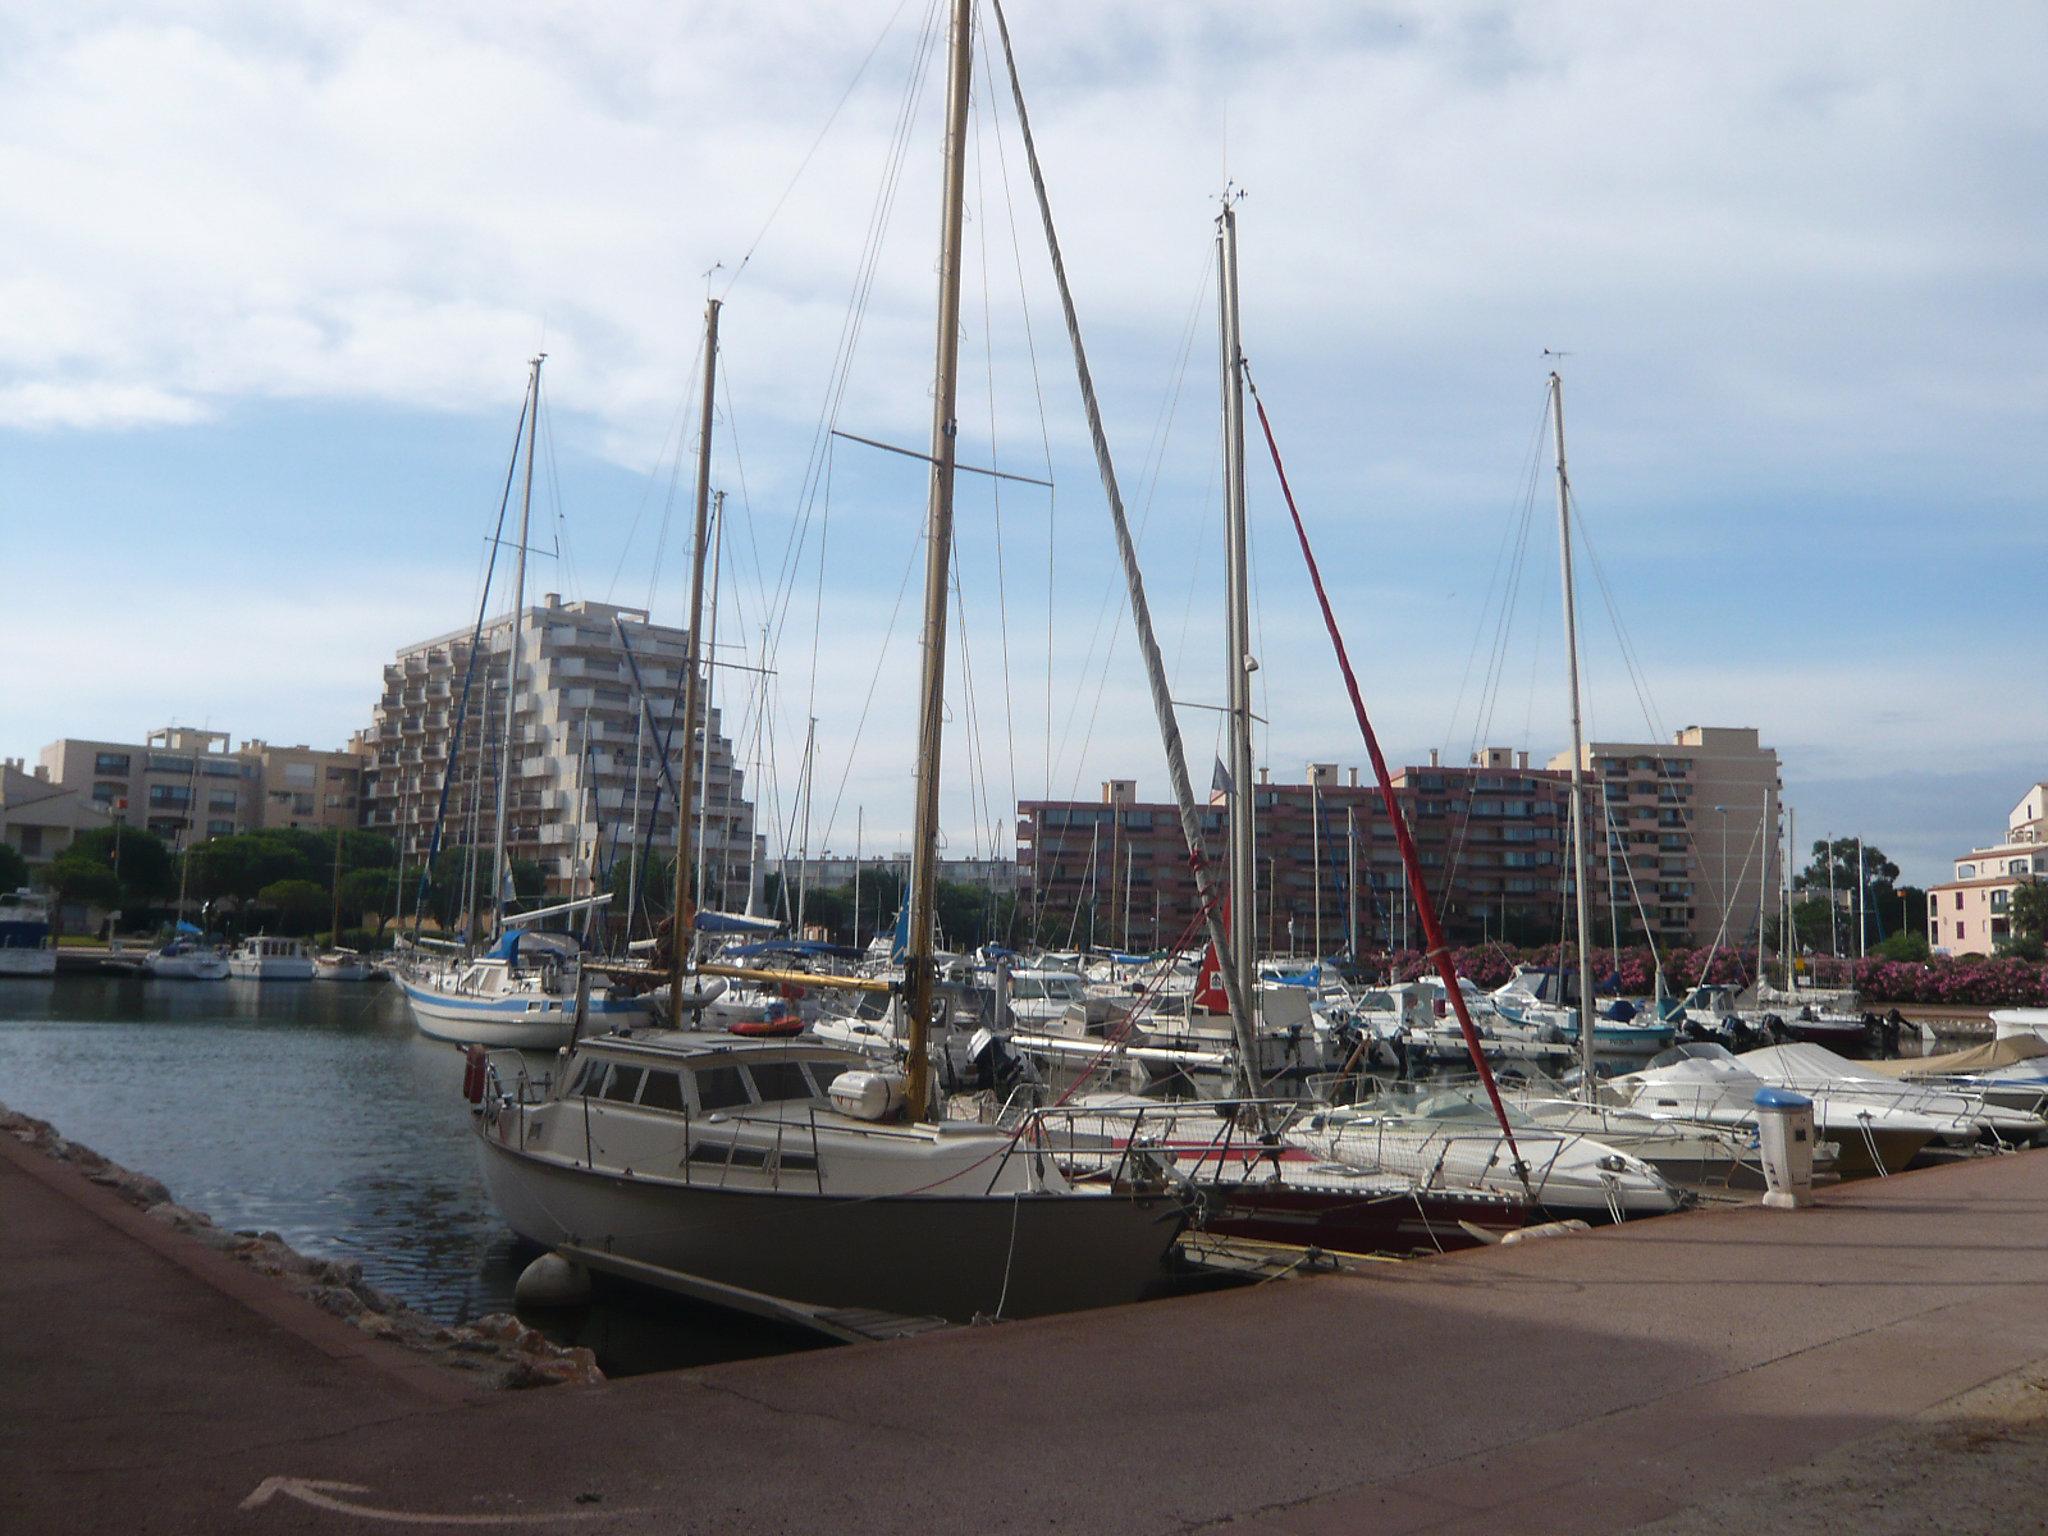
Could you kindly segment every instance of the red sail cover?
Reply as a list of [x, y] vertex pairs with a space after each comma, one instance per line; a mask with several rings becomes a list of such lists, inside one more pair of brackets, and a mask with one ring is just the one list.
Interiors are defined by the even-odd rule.
[[[1192, 1001], [1195, 1008], [1212, 1014], [1225, 1015], [1229, 1013], [1228, 997], [1221, 983], [1220, 959], [1213, 941], [1205, 946]], [[1229, 898], [1225, 895], [1220, 904], [1221, 922], [1227, 932], [1230, 918]]]

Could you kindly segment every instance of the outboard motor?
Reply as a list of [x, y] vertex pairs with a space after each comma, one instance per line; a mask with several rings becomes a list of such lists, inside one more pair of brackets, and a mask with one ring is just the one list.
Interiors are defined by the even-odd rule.
[[1900, 1053], [1901, 1038], [1905, 1021], [1898, 1007], [1892, 1007], [1884, 1016], [1882, 1028], [1882, 1046], [1884, 1054], [1887, 1058], [1896, 1058]]
[[1032, 1063], [1013, 1049], [1006, 1037], [985, 1027], [975, 1031], [968, 1043], [968, 1068], [962, 1075], [965, 1087], [971, 1090], [984, 1090], [1006, 1095], [1021, 1084], [1037, 1085], [1040, 1080]]

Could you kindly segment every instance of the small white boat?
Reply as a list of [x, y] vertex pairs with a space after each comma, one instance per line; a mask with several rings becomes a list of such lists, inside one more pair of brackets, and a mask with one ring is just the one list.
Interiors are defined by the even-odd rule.
[[184, 938], [178, 938], [147, 954], [142, 961], [144, 971], [154, 979], [219, 980], [228, 978], [231, 974], [229, 958], [216, 946], [206, 945]]
[[371, 980], [375, 973], [375, 967], [371, 961], [356, 950], [337, 949], [321, 952], [314, 961], [313, 975], [316, 980], [359, 982]]
[[292, 981], [313, 979], [314, 961], [306, 946], [298, 939], [260, 935], [242, 940], [228, 959], [229, 974], [234, 978], [261, 981]]
[[[442, 967], [412, 971], [398, 978], [418, 1029], [427, 1037], [452, 1043], [535, 1051], [555, 1050], [569, 1044], [577, 1032], [579, 957], [573, 939], [512, 929], [487, 956], [454, 960]], [[614, 997], [602, 985], [591, 985], [585, 999], [584, 1033], [648, 1024], [653, 1018], [653, 1005], [645, 998]]]
[[0, 895], [0, 977], [47, 977], [55, 974], [57, 954], [51, 942], [48, 901], [45, 897], [24, 888], [13, 893]]

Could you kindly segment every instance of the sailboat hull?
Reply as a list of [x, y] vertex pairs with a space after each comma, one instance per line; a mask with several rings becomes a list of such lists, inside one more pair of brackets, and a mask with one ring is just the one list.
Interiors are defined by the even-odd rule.
[[966, 1323], [978, 1315], [1020, 1317], [1136, 1301], [1164, 1276], [1163, 1260], [1184, 1225], [1184, 1207], [1173, 1194], [1019, 1195], [1014, 1198], [802, 1195], [622, 1177], [533, 1155], [485, 1134], [478, 1123], [484, 1178], [493, 1202], [516, 1234], [545, 1248], [568, 1244], [597, 1249], [718, 1283], [818, 1305], [868, 1308]]

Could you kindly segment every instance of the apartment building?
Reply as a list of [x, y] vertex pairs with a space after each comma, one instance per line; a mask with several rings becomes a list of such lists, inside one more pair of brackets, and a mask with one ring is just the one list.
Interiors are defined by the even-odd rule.
[[[681, 722], [686, 631], [652, 623], [647, 610], [548, 596], [517, 614], [523, 661], [512, 702], [512, 774], [507, 787], [507, 842], [513, 856], [540, 864], [551, 897], [585, 893], [637, 844], [666, 853], [676, 841], [673, 786], [685, 752], [692, 754], [696, 786], [692, 801], [693, 833], [701, 812], [706, 853], [704, 905], [742, 907], [762, 862], [751, 806], [717, 707], [709, 708], [710, 762], [704, 773], [702, 730], [684, 732]], [[506, 674], [515, 618], [507, 613], [485, 622], [474, 656], [468, 628], [404, 647], [384, 670], [382, 692], [362, 741], [373, 755], [366, 826], [396, 836], [409, 862], [427, 855], [437, 819], [443, 820], [442, 847], [494, 844], [499, 767], [506, 720]]]
[[47, 863], [66, 850], [79, 833], [111, 826], [112, 816], [76, 788], [54, 784], [40, 765], [31, 772], [21, 759], [9, 758], [0, 763], [0, 841], [15, 849], [32, 868]]
[[[1783, 802], [1779, 760], [1753, 728], [1687, 726], [1668, 743], [1594, 742], [1585, 749], [1590, 824], [1606, 838], [1595, 841], [1595, 901], [1604, 899], [1624, 929], [1631, 909], [1659, 937], [1698, 945], [1712, 942], [1718, 934], [1737, 946], [1753, 943], [1764, 913], [1771, 911], [1782, 868], [1779, 825]], [[1571, 757], [1568, 751], [1551, 759], [1550, 769], [1568, 773]]]
[[[1255, 930], [1271, 953], [1336, 953], [1348, 947], [1354, 928], [1360, 950], [1419, 944], [1420, 934], [1382, 794], [1355, 769], [1313, 762], [1300, 782], [1274, 783], [1265, 772], [1253, 789]], [[1432, 762], [1403, 769], [1393, 784], [1448, 930], [1459, 941], [1531, 939], [1556, 930], [1564, 841], [1562, 776], [1529, 768], [1526, 753], [1488, 747], [1464, 767]], [[1134, 780], [1106, 780], [1099, 801], [1027, 801], [1018, 805], [1019, 880], [1050, 938], [1139, 949], [1171, 944], [1194, 932], [1199, 915], [1194, 878], [1174, 805], [1137, 800]], [[1198, 813], [1207, 862], [1220, 878], [1225, 854], [1226, 796], [1219, 789]]]
[[109, 816], [147, 829], [173, 843], [278, 827], [318, 830], [357, 826], [361, 811], [363, 761], [352, 751], [276, 745], [254, 738], [236, 748], [228, 732], [173, 726], [149, 732], [141, 744], [64, 738], [42, 749], [37, 772], [51, 782], [72, 789]]
[[1974, 850], [1955, 859], [1954, 880], [1931, 887], [1928, 893], [1928, 940], [1935, 952], [1955, 955], [1989, 955], [2012, 934], [2009, 914], [2012, 892], [2025, 881], [2048, 878], [2048, 781], [2031, 784], [2009, 812], [2005, 837], [1995, 845]]
[[[1706, 943], [1725, 925], [1731, 943], [1754, 939], [1763, 892], [1775, 892], [1779, 869], [1776, 827], [1781, 794], [1776, 755], [1749, 729], [1687, 727], [1668, 744], [1596, 743], [1588, 749], [1589, 890], [1596, 942]], [[1444, 764], [1438, 754], [1393, 776], [1394, 791], [1448, 934], [1454, 942], [1548, 943], [1570, 924], [1569, 752], [1536, 769], [1525, 751], [1489, 745], [1462, 765]], [[1354, 769], [1311, 762], [1299, 783], [1273, 783], [1264, 771], [1253, 790], [1257, 927], [1263, 948], [1274, 953], [1335, 953], [1347, 947], [1355, 922], [1360, 949], [1414, 947], [1421, 936], [1382, 795]], [[1177, 811], [1170, 803], [1139, 802], [1134, 780], [1105, 780], [1099, 801], [1026, 801], [1017, 808], [1020, 882], [1051, 937], [1143, 949], [1171, 943], [1192, 931], [1199, 911]], [[1225, 849], [1225, 796], [1217, 791], [1199, 812], [1205, 859], [1220, 872]]]

